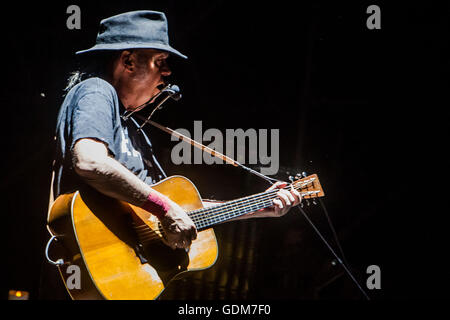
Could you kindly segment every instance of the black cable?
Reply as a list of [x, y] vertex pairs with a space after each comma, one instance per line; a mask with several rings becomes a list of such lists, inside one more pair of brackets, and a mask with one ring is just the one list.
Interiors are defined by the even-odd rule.
[[359, 289], [363, 294], [367, 300], [370, 300], [370, 298], [361, 286], [347, 267], [342, 261], [319, 231], [312, 222], [301, 207], [297, 206], [299, 210], [310, 224], [315, 231], [318, 235], [335, 257], [337, 260], [342, 266], [346, 272]]
[[330, 228], [333, 234], [333, 236], [340, 252], [343, 262], [348, 266], [346, 267], [350, 268], [350, 266], [345, 256], [344, 252], [342, 248], [336, 232], [329, 215], [324, 203], [323, 202], [321, 198], [318, 198], [320, 204], [324, 212], [328, 222]]

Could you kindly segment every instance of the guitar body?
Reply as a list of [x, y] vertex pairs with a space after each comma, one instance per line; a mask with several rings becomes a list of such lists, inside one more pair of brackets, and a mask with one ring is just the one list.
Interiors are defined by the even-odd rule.
[[[193, 241], [189, 251], [178, 249], [174, 250], [163, 243], [160, 226], [155, 216], [140, 208], [105, 196], [91, 189], [86, 189], [70, 194], [61, 195], [55, 201], [48, 215], [48, 226], [51, 233], [58, 236], [58, 241], [61, 245], [54, 248], [52, 255], [63, 259], [65, 264], [58, 267], [62, 278], [72, 299], [99, 299], [130, 300], [153, 299], [158, 298], [171, 281], [180, 277], [188, 272], [206, 269], [214, 264], [218, 255], [218, 248], [214, 231], [210, 228], [198, 232], [197, 240]], [[191, 181], [181, 176], [172, 176], [151, 187], [169, 197], [187, 211], [198, 209], [203, 207], [199, 193]], [[80, 273], [79, 287], [74, 280], [74, 268], [70, 265], [78, 265]], [[138, 242], [143, 245], [140, 251], [135, 249]]]

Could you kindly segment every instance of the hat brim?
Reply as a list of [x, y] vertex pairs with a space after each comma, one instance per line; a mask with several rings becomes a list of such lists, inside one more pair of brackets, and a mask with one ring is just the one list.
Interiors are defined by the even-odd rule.
[[173, 54], [184, 59], [188, 59], [188, 57], [170, 46], [164, 44], [154, 43], [119, 43], [117, 44], [97, 44], [91, 48], [85, 50], [77, 51], [76, 53], [77, 55], [96, 51], [113, 50], [139, 49], [155, 49], [168, 52]]

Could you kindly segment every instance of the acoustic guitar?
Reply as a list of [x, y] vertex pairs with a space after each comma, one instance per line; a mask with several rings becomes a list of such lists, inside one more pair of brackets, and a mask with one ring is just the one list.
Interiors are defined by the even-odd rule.
[[[191, 181], [181, 176], [171, 176], [152, 186], [156, 190], [167, 196], [182, 207], [192, 219], [198, 231], [197, 239], [193, 241], [189, 250], [179, 249], [172, 249], [164, 243], [164, 232], [157, 218], [149, 212], [130, 204], [107, 197], [91, 189], [82, 190], [69, 194], [60, 195], [54, 202], [49, 211], [47, 227], [52, 236], [47, 245], [46, 252], [47, 259], [58, 267], [61, 276], [72, 299], [102, 299], [125, 300], [157, 299], [172, 280], [177, 279], [188, 272], [203, 270], [212, 266], [218, 257], [218, 245], [212, 227], [248, 213], [271, 206], [277, 191], [268, 191], [248, 196], [204, 209], [199, 192]], [[301, 193], [303, 199], [325, 196], [316, 174], [292, 182], [286, 189], [290, 189], [291, 185]], [[51, 247], [51, 256], [59, 258], [55, 262], [49, 258], [49, 247], [53, 242], [58, 244]], [[73, 279], [77, 275], [78, 285]]]

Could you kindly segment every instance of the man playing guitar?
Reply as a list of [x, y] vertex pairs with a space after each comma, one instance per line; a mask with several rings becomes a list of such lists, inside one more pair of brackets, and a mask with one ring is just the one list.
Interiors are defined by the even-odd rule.
[[[168, 42], [166, 17], [163, 13], [152, 11], [132, 11], [102, 20], [97, 38], [96, 46], [78, 53], [90, 61], [88, 75], [83, 80], [80, 72], [73, 75], [67, 89], [67, 94], [59, 112], [56, 137], [57, 151], [54, 168], [55, 176], [53, 187], [55, 197], [79, 189], [84, 183], [103, 194], [147, 210], [157, 216], [166, 235], [166, 244], [173, 249], [188, 249], [197, 236], [197, 231], [193, 221], [179, 205], [163, 194], [153, 189], [152, 185], [166, 176], [152, 152], [150, 141], [144, 132], [138, 130], [138, 123], [131, 117], [125, 119], [121, 116], [138, 108], [155, 97], [165, 84], [165, 78], [172, 74], [167, 62], [169, 55], [184, 59], [184, 55], [171, 47]], [[257, 217], [280, 217], [287, 213], [292, 206], [298, 205], [301, 201], [300, 193], [293, 188], [289, 191], [284, 189], [286, 183], [276, 183], [269, 190], [279, 189], [272, 206], [235, 218], [242, 219]], [[202, 201], [205, 207], [215, 205], [211, 202]]]

